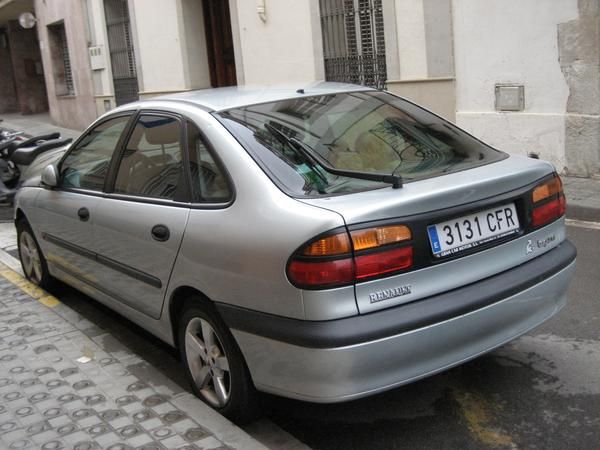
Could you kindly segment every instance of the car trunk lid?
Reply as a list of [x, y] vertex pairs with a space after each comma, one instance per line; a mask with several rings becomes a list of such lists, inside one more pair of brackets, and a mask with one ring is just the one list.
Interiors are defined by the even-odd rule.
[[[337, 212], [343, 216], [349, 231], [374, 224], [406, 224], [411, 228], [413, 237], [414, 259], [412, 268], [404, 272], [355, 284], [356, 298], [359, 312], [364, 313], [416, 300], [465, 285], [516, 266], [558, 245], [564, 238], [564, 226], [557, 222], [534, 232], [530, 226], [530, 207], [527, 202], [532, 189], [538, 181], [554, 172], [553, 167], [547, 163], [519, 156], [512, 156], [499, 162], [464, 171], [408, 183], [401, 189], [386, 188], [342, 196], [302, 200], [309, 204]], [[494, 207], [503, 210], [511, 207], [517, 213], [519, 227], [506, 235], [441, 257], [434, 255], [428, 231], [429, 227], [453, 219], [476, 215], [482, 211], [494, 211]], [[535, 252], [527, 252], [524, 243], [528, 240], [528, 233], [532, 233], [537, 240], [548, 240], [547, 245]]]

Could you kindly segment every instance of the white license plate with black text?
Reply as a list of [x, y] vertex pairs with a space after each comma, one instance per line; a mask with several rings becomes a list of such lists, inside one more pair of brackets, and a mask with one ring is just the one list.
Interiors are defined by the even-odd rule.
[[432, 225], [427, 228], [431, 246], [434, 256], [441, 257], [457, 253], [498, 239], [518, 232], [520, 227], [515, 205], [510, 203], [444, 222]]

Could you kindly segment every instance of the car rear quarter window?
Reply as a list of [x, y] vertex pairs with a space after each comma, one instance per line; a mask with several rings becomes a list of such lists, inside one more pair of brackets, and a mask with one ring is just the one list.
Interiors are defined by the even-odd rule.
[[102, 191], [112, 157], [121, 135], [131, 116], [120, 116], [103, 122], [92, 129], [67, 155], [60, 165], [60, 182], [62, 187], [98, 191]]
[[214, 157], [205, 139], [196, 125], [188, 120], [187, 125], [188, 146], [189, 154], [193, 201], [199, 203], [224, 203], [229, 201], [232, 197], [232, 192], [226, 176], [220, 165]]
[[[346, 176], [331, 175], [324, 166], [329, 166], [340, 170], [399, 175], [406, 181], [434, 177], [491, 163], [503, 159], [506, 155], [486, 145], [447, 121], [405, 100], [381, 91], [361, 91], [300, 98], [247, 106], [224, 111], [214, 114], [256, 160], [276, 184], [293, 196], [317, 196], [349, 193], [387, 186], [380, 182], [360, 180]], [[307, 158], [306, 151], [317, 158]]]

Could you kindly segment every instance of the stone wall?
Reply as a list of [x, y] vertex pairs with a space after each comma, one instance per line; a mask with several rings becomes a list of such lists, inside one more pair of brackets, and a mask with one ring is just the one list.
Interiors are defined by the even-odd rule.
[[578, 0], [579, 18], [558, 25], [559, 62], [569, 89], [565, 127], [566, 172], [571, 175], [582, 176], [600, 176], [600, 0]]

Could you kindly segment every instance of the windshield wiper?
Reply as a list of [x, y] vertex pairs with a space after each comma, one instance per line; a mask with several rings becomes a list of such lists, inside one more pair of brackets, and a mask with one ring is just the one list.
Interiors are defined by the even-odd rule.
[[282, 139], [291, 144], [310, 161], [317, 164], [325, 171], [333, 175], [391, 184], [394, 189], [401, 188], [403, 184], [402, 176], [391, 174], [386, 174], [339, 169], [331, 166], [327, 160], [306, 144], [293, 137], [289, 137], [272, 125], [265, 123], [264, 126], [270, 131], [278, 135]]

